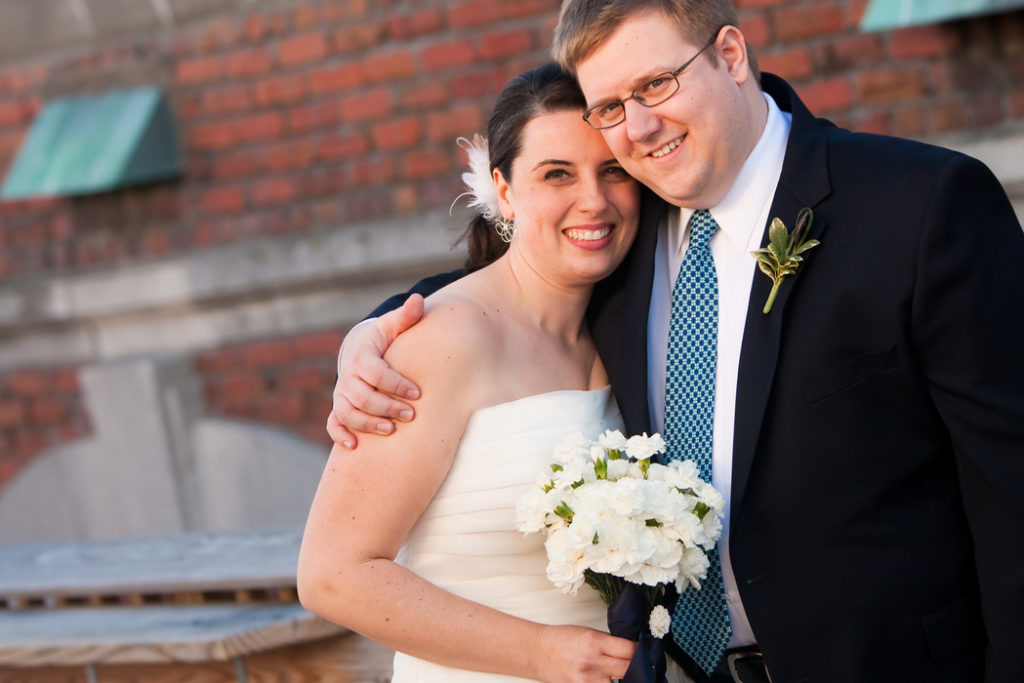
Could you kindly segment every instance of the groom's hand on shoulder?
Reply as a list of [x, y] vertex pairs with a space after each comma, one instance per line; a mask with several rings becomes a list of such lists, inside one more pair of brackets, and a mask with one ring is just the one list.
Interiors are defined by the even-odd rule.
[[399, 308], [374, 319], [365, 321], [351, 330], [343, 342], [338, 359], [338, 378], [334, 389], [332, 410], [328, 418], [326, 428], [333, 441], [348, 449], [356, 448], [357, 442], [356, 433], [391, 434], [395, 428], [393, 420], [408, 421], [414, 418], [414, 411], [409, 404], [395, 398], [402, 397], [412, 400], [419, 398], [420, 390], [414, 383], [393, 369], [382, 357], [397, 337], [421, 319], [424, 306], [423, 296], [414, 294]]

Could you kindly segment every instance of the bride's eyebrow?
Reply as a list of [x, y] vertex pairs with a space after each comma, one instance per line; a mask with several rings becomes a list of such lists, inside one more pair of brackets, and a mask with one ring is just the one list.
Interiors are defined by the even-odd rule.
[[572, 162], [563, 160], [555, 159], [547, 159], [539, 162], [535, 164], [534, 169], [538, 169], [539, 168], [547, 165], [568, 166], [570, 167], [573, 166]]

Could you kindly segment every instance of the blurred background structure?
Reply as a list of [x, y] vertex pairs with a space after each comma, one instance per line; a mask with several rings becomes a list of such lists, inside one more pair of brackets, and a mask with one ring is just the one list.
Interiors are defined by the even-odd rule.
[[[0, 2], [0, 171], [8, 180], [0, 204], [0, 541], [96, 537], [254, 526], [300, 520], [329, 444], [323, 427], [333, 385], [335, 352], [346, 330], [378, 301], [422, 276], [460, 264], [460, 249], [451, 250], [462, 220], [448, 208], [460, 190], [461, 156], [454, 139], [482, 130], [492, 99], [510, 75], [546, 59], [559, 2], [548, 0], [7, 0]], [[742, 26], [764, 69], [789, 79], [814, 112], [850, 128], [939, 142], [971, 152], [991, 164], [1022, 211], [1024, 188], [1024, 3], [1009, 1], [736, 0]], [[162, 93], [169, 116], [128, 124], [115, 109], [109, 125], [80, 126], [77, 140], [102, 159], [114, 157], [113, 143], [129, 135], [177, 136], [181, 169], [149, 183], [125, 165], [108, 172], [105, 190], [66, 190], [45, 198], [10, 197], [34, 183], [12, 187], [13, 170], [49, 106], [126, 91]], [[85, 152], [73, 150], [53, 173], [76, 172]], [[72, 129], [47, 156], [53, 166], [76, 138]], [[39, 498], [54, 487], [79, 491], [78, 498]], [[14, 482], [30, 478], [31, 491], [11, 500]], [[913, 5], [929, 10], [915, 18]]]
[[[360, 674], [373, 681], [384, 658], [349, 640], [314, 650], [300, 644], [333, 632], [294, 606], [292, 566], [300, 528], [330, 444], [324, 429], [335, 375], [335, 353], [347, 330], [380, 301], [421, 277], [460, 265], [462, 248], [452, 248], [465, 216], [448, 208], [461, 190], [463, 159], [455, 138], [483, 131], [490, 104], [509, 76], [546, 60], [559, 3], [549, 0], [0, 0], [0, 680], [156, 680], [186, 674], [190, 680], [289, 680], [319, 662], [326, 680], [364, 680], [336, 675], [339, 659], [372, 661]], [[1024, 0], [735, 0], [743, 30], [765, 70], [786, 77], [813, 111], [851, 129], [910, 137], [961, 149], [989, 163], [1024, 216]], [[140, 662], [218, 660], [201, 674], [130, 668]], [[125, 611], [105, 622], [109, 602], [156, 606], [131, 612], [140, 625], [127, 627]], [[56, 673], [3, 673], [9, 664], [67, 664]], [[161, 612], [167, 604], [202, 603], [191, 612]], [[256, 588], [271, 596], [267, 604], [235, 609], [253, 602]], [[231, 620], [208, 602], [227, 601]], [[224, 625], [238, 618], [244, 638]]]
[[[509, 76], [546, 59], [557, 14], [557, 0], [6, 0], [0, 3], [0, 172], [6, 177], [0, 201], [0, 541], [120, 537], [155, 532], [236, 528], [300, 521], [329, 444], [323, 424], [330, 407], [336, 349], [346, 330], [378, 301], [424, 275], [460, 264], [460, 249], [452, 249], [462, 218], [448, 209], [460, 190], [462, 158], [454, 140], [482, 129], [489, 104]], [[1024, 203], [1024, 10], [1013, 0], [928, 0], [736, 0], [741, 28], [759, 55], [762, 69], [790, 79], [814, 112], [856, 130], [895, 134], [957, 146], [989, 163], [1019, 206]], [[163, 142], [172, 164], [154, 179], [137, 168]], [[161, 95], [162, 111], [139, 113], [138, 92]], [[59, 106], [77, 111], [79, 124], [59, 126]], [[85, 168], [103, 162], [102, 181], [89, 186]], [[130, 96], [96, 111], [96, 100], [128, 92]]]
[[[482, 129], [489, 104], [509, 76], [546, 59], [559, 4], [554, 0], [37, 0], [0, 2], [0, 172], [7, 176], [0, 202], [0, 541], [131, 536], [152, 532], [234, 528], [300, 520], [329, 443], [324, 428], [334, 376], [334, 354], [346, 330], [377, 302], [426, 274], [460, 264], [460, 249], [451, 250], [462, 220], [448, 210], [460, 190], [461, 155], [454, 140]], [[790, 79], [814, 112], [856, 130], [895, 134], [956, 146], [989, 162], [1021, 209], [1024, 194], [1024, 12], [1019, 1], [927, 2], [928, 15], [915, 17], [904, 0], [737, 0], [741, 28], [759, 55], [762, 69]], [[50, 169], [13, 178], [60, 102], [84, 108], [101, 97], [124, 92], [162, 93], [166, 115], [130, 115], [132, 103], [111, 104], [88, 125], [67, 126], [43, 156]], [[153, 181], [126, 163], [104, 170], [106, 184], [79, 186], [51, 182], [54, 175], [84, 173], [89, 161], [154, 155], [153, 141], [173, 139], [180, 154], [176, 168]]]

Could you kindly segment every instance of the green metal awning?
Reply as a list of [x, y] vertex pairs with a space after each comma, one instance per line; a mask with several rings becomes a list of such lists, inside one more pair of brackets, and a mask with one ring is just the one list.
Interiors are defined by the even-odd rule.
[[98, 95], [61, 98], [48, 102], [36, 119], [11, 165], [0, 194], [4, 199], [91, 194], [176, 177], [181, 173], [182, 163], [178, 140], [169, 106], [159, 88], [110, 90]]
[[972, 16], [1002, 12], [1013, 9], [1024, 7], [1024, 0], [871, 0], [861, 20], [860, 27], [862, 31], [880, 31], [914, 25], [935, 23]]

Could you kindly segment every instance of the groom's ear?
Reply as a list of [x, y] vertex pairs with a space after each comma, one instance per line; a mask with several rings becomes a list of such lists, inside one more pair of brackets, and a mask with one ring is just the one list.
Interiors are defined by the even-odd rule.
[[732, 79], [738, 84], [746, 82], [751, 76], [751, 72], [746, 41], [740, 29], [734, 26], [726, 26], [721, 30], [714, 46], [719, 59], [723, 61]]
[[496, 188], [499, 208], [503, 218], [510, 219], [514, 217], [514, 211], [509, 196], [511, 189], [509, 184], [499, 169], [495, 168], [492, 173], [492, 175]]

